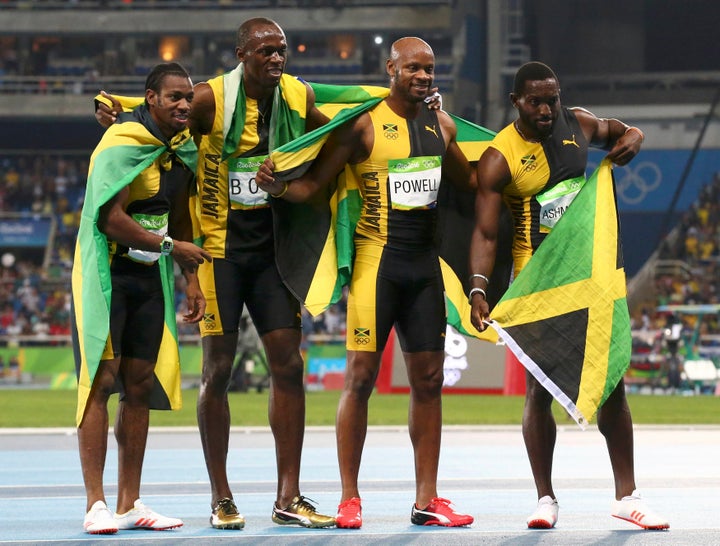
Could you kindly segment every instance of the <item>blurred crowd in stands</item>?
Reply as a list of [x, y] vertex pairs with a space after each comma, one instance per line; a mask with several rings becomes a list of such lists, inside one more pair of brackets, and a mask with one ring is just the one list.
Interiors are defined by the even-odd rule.
[[[51, 247], [44, 260], [30, 259], [20, 251], [14, 252], [12, 265], [4, 257], [0, 266], [0, 342], [6, 336], [33, 336], [38, 342], [44, 338], [60, 343], [49, 336], [67, 336], [70, 332], [70, 274], [76, 234], [83, 201], [89, 157], [78, 154], [57, 154], [23, 155], [4, 155], [0, 160], [0, 214], [45, 214], [54, 216], [56, 228]], [[632, 326], [636, 329], [662, 329], [667, 316], [655, 313], [655, 307], [665, 304], [717, 304], [720, 289], [720, 172], [702, 190], [697, 200], [684, 214], [673, 234], [660, 246], [658, 259], [681, 265], [656, 275], [656, 302], [634, 313]], [[303, 331], [306, 335], [327, 336], [342, 336], [345, 331], [345, 299], [317, 318], [305, 313], [303, 320]], [[177, 275], [176, 307], [179, 317], [186, 311], [182, 277]], [[718, 315], [708, 315], [703, 320], [703, 333], [719, 334]], [[197, 336], [197, 326], [184, 324], [179, 320], [179, 334], [190, 337]]]
[[[659, 306], [671, 304], [695, 305], [700, 304], [720, 304], [720, 172], [701, 189], [699, 197], [684, 214], [671, 237], [665, 239], [658, 251], [658, 259], [661, 263], [678, 264], [678, 267], [664, 267], [655, 279], [656, 304]], [[709, 314], [704, 318], [702, 326], [702, 334], [720, 334], [718, 315]]]

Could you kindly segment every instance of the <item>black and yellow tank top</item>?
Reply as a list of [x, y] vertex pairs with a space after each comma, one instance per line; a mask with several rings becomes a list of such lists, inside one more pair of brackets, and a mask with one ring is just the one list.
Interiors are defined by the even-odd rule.
[[[178, 204], [188, 206], [188, 196], [195, 192], [194, 173], [170, 152], [165, 152], [135, 178], [129, 185], [129, 194], [125, 209], [126, 213], [147, 230], [163, 236], [168, 233], [171, 209]], [[132, 249], [108, 239], [109, 251], [113, 270], [120, 268], [141, 272], [143, 268], [134, 267], [130, 264], [151, 265], [157, 262], [161, 253]], [[130, 113], [121, 114], [120, 122], [141, 122], [154, 136], [162, 141], [166, 139], [150, 117], [144, 105]], [[128, 260], [116, 260], [119, 256]]]
[[498, 133], [490, 145], [505, 157], [511, 174], [511, 182], [503, 189], [503, 198], [512, 215], [514, 226], [513, 255], [516, 265], [516, 274], [529, 258], [562, 214], [571, 199], [584, 182], [587, 161], [588, 145], [574, 112], [563, 107], [550, 137], [541, 142], [529, 142], [522, 138], [512, 123]]
[[[220, 76], [208, 81], [215, 97], [215, 115], [211, 134], [204, 135], [198, 145], [198, 188], [200, 227], [205, 239], [203, 246], [215, 258], [234, 259], [247, 252], [272, 253], [274, 249], [273, 224], [268, 194], [256, 185], [254, 177], [259, 166], [268, 155], [269, 141], [269, 130], [272, 113], [272, 98], [260, 102], [246, 97], [246, 108], [242, 134], [236, 152], [225, 161], [221, 161], [224, 139], [225, 116], [230, 115], [224, 101], [224, 77]], [[305, 105], [305, 87], [295, 77], [283, 74], [281, 85], [297, 87], [303, 109]]]
[[437, 221], [437, 198], [441, 177], [442, 162], [446, 149], [436, 112], [422, 108], [416, 119], [406, 119], [397, 115], [383, 101], [369, 112], [374, 130], [374, 143], [369, 158], [363, 162], [349, 167], [350, 185], [356, 185], [362, 197], [362, 209], [356, 229], [356, 237], [368, 239], [389, 246], [402, 249], [425, 249], [432, 245]]

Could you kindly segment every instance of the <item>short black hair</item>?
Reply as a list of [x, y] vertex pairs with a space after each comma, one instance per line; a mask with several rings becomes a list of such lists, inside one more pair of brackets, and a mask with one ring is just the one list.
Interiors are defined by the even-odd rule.
[[525, 83], [528, 81], [536, 81], [550, 79], [554, 79], [559, 85], [559, 81], [553, 70], [550, 67], [543, 63], [535, 61], [531, 61], [521, 66], [517, 71], [514, 79], [513, 88], [513, 93], [516, 95], [521, 95], [525, 87]]
[[183, 66], [176, 62], [172, 62], [168, 63], [161, 63], [153, 67], [146, 79], [145, 86], [146, 90], [150, 89], [159, 94], [164, 78], [170, 75], [183, 77], [189, 79], [190, 77], [187, 71]]
[[236, 46], [242, 50], [244, 50], [251, 36], [251, 34], [256, 27], [265, 26], [274, 26], [283, 31], [279, 24], [272, 20], [264, 17], [258, 17], [249, 19], [242, 23], [238, 29], [237, 34], [237, 41]]

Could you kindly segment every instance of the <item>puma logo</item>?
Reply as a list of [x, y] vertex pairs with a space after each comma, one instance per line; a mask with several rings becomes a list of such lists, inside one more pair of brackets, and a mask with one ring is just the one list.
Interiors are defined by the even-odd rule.
[[579, 146], [576, 141], [575, 138], [576, 138], [574, 133], [572, 136], [572, 140], [564, 139], [562, 140], [562, 144], [563, 146], [568, 145], [573, 145], [578, 148], [579, 148]]
[[433, 133], [436, 137], [437, 138], [439, 138], [437, 134], [434, 126], [431, 127], [427, 125], [425, 125], [425, 130], [426, 130]]

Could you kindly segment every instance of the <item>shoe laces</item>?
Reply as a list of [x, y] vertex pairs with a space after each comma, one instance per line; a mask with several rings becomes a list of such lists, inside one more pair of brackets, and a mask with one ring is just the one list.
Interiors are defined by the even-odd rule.
[[353, 497], [340, 503], [339, 508], [354, 506], [360, 507], [361, 505], [361, 499], [357, 497]]
[[631, 494], [623, 497], [620, 501], [629, 501], [642, 500], [642, 496], [638, 490], [633, 490]]
[[238, 515], [239, 513], [233, 499], [227, 498], [223, 498], [218, 501], [214, 511], [222, 510], [225, 515], [232, 516]]
[[312, 513], [316, 512], [315, 504], [318, 502], [303, 496], [297, 496], [290, 505], [289, 508], [295, 507], [296, 510], [302, 509]]
[[436, 497], [431, 499], [430, 503], [425, 507], [425, 509], [429, 508], [434, 505], [443, 505], [449, 508], [452, 503], [449, 499], [438, 497]]

